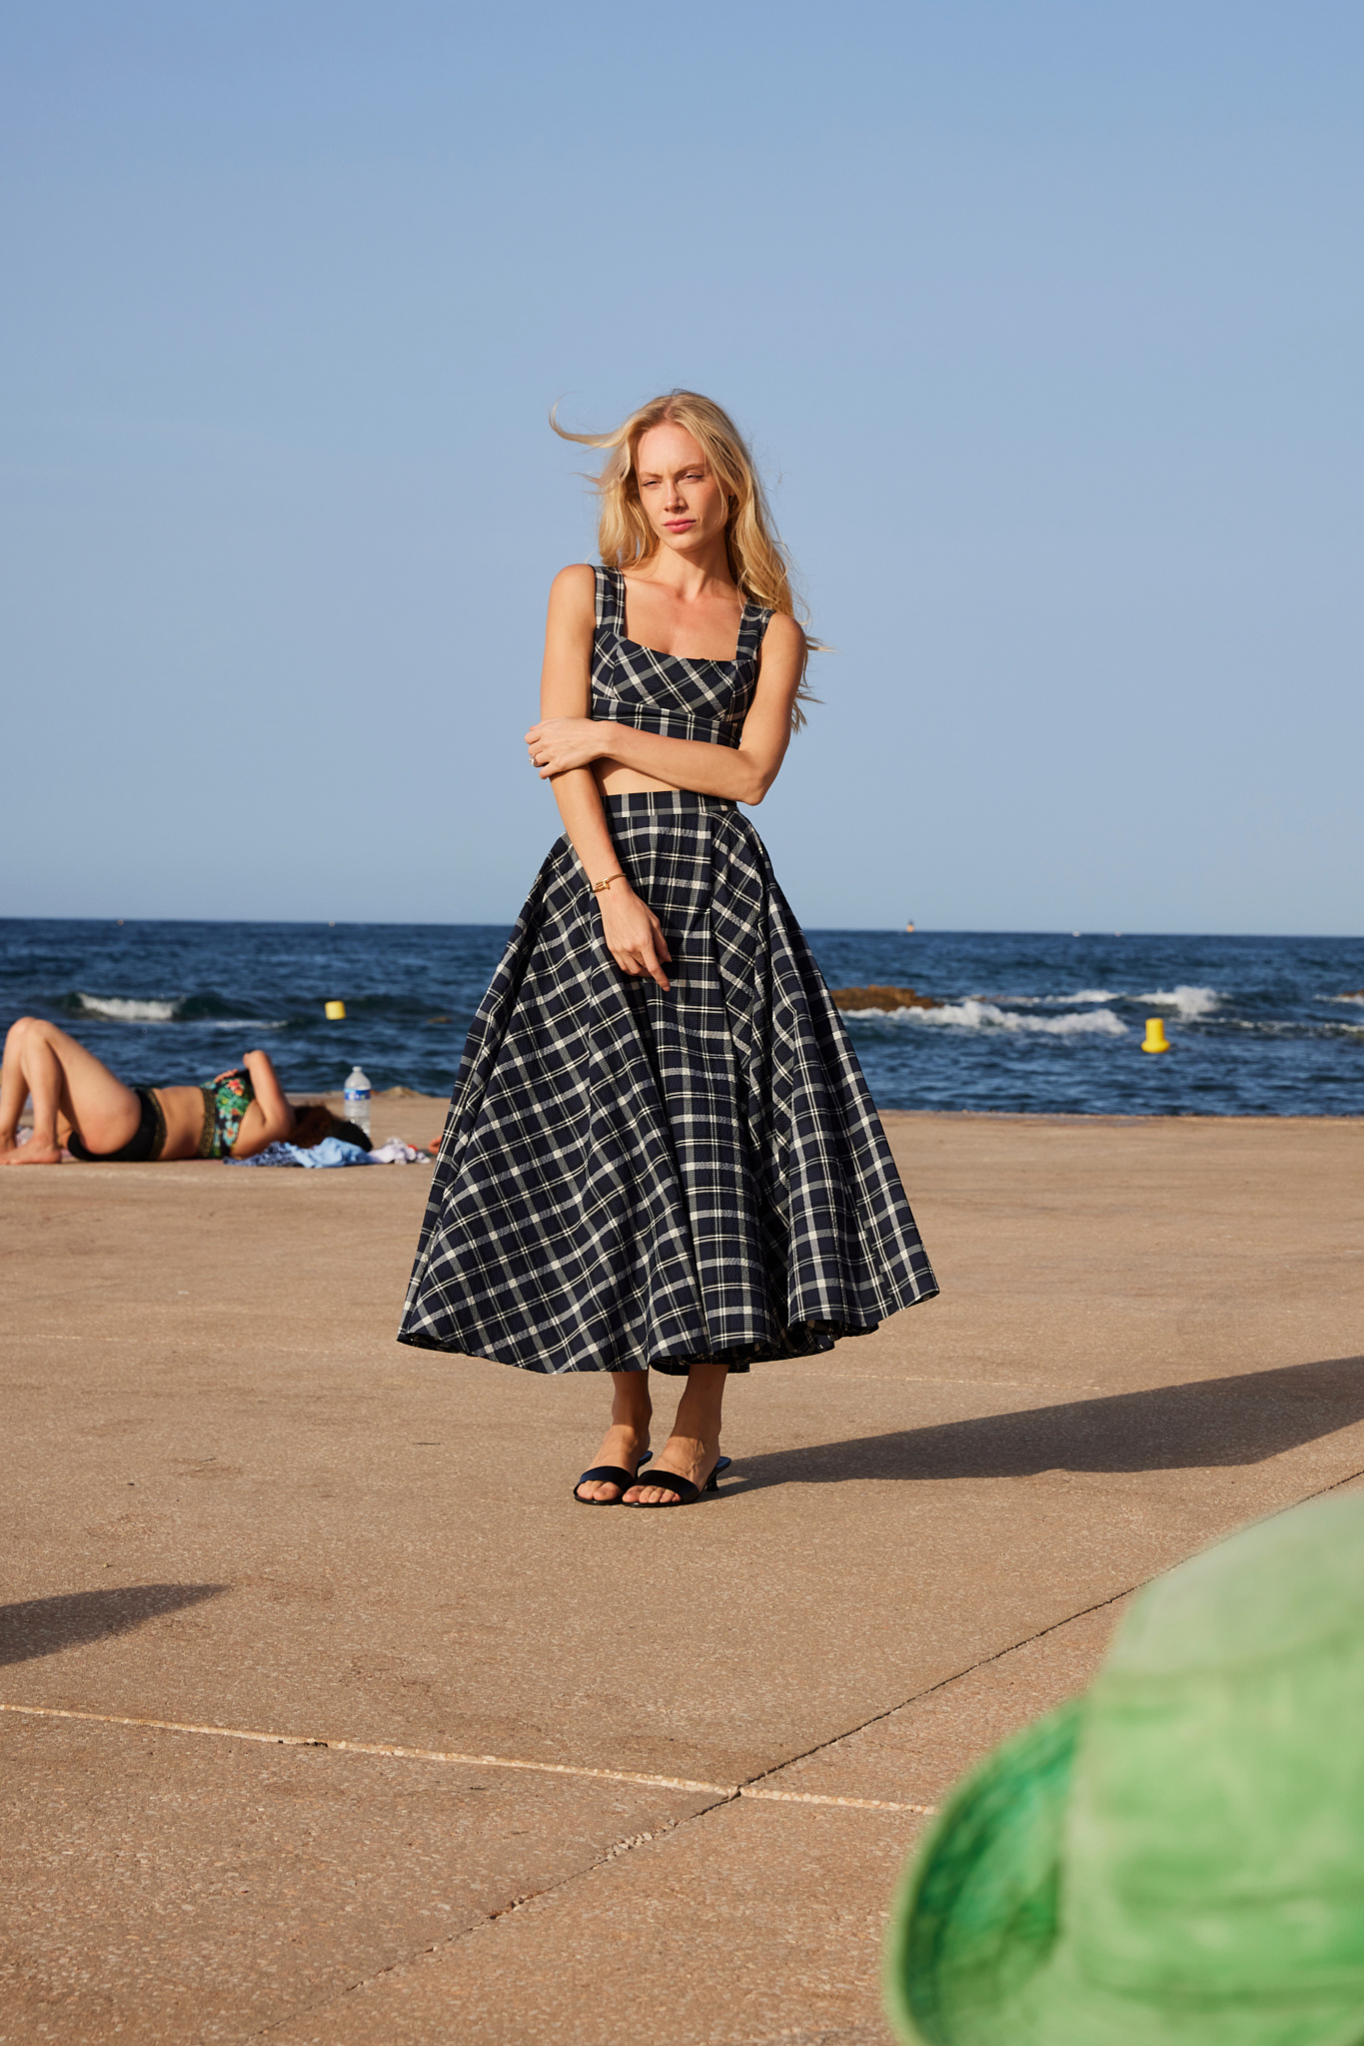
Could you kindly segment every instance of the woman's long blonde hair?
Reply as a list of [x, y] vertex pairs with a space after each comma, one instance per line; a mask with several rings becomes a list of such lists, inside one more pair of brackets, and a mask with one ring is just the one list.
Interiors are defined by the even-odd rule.
[[[603, 564], [625, 571], [642, 565], [658, 553], [661, 543], [640, 502], [637, 478], [637, 448], [642, 435], [661, 424], [675, 424], [694, 436], [731, 503], [725, 541], [730, 572], [742, 595], [761, 607], [798, 619], [804, 633], [807, 654], [824, 648], [804, 627], [804, 608], [792, 591], [788, 553], [773, 527], [762, 484], [747, 446], [731, 419], [717, 403], [697, 393], [678, 389], [657, 397], [636, 409], [617, 429], [605, 434], [571, 433], [559, 424], [552, 410], [549, 423], [560, 438], [610, 452], [594, 482], [600, 501], [598, 544]], [[802, 679], [792, 711], [793, 728], [798, 729], [806, 722], [800, 704], [815, 700]]]

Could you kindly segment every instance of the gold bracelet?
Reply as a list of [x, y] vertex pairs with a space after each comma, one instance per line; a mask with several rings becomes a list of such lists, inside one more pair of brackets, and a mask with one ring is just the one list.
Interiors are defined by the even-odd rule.
[[626, 878], [624, 874], [618, 871], [601, 881], [591, 885], [594, 895], [599, 895], [604, 891], [608, 889], [614, 880]]

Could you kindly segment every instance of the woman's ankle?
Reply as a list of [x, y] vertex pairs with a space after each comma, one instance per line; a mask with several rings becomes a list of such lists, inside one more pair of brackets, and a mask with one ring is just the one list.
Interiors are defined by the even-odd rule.
[[651, 1407], [623, 1403], [617, 1400], [612, 1406], [611, 1426], [629, 1428], [641, 1437], [647, 1436], [650, 1430], [652, 1415]]
[[673, 1423], [672, 1433], [705, 1441], [718, 1442], [722, 1425], [722, 1412], [717, 1402], [689, 1400], [684, 1394]]

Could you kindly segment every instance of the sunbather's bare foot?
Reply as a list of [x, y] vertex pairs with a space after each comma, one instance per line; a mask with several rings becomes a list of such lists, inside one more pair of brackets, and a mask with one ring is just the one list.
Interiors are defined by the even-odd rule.
[[[649, 1442], [648, 1428], [626, 1423], [613, 1423], [608, 1429], [597, 1454], [589, 1467], [611, 1465], [634, 1471]], [[586, 1502], [616, 1503], [622, 1497], [622, 1487], [608, 1481], [592, 1480], [575, 1488], [577, 1497]]]
[[11, 1144], [0, 1147], [0, 1165], [56, 1165], [62, 1162], [63, 1153], [60, 1146], [31, 1139], [23, 1145]]
[[688, 1480], [699, 1488], [703, 1485], [714, 1468], [720, 1453], [718, 1433], [712, 1439], [673, 1434], [637, 1484], [628, 1489], [624, 1496], [626, 1503], [646, 1505], [675, 1506], [684, 1503], [677, 1494], [652, 1482], [658, 1472], [665, 1470]]

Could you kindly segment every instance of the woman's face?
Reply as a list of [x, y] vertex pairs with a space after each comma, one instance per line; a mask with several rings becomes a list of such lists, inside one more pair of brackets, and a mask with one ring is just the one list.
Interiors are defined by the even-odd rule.
[[643, 510], [664, 546], [684, 555], [703, 553], [723, 536], [729, 512], [729, 500], [698, 443], [684, 428], [665, 422], [643, 433], [636, 447], [636, 481]]

